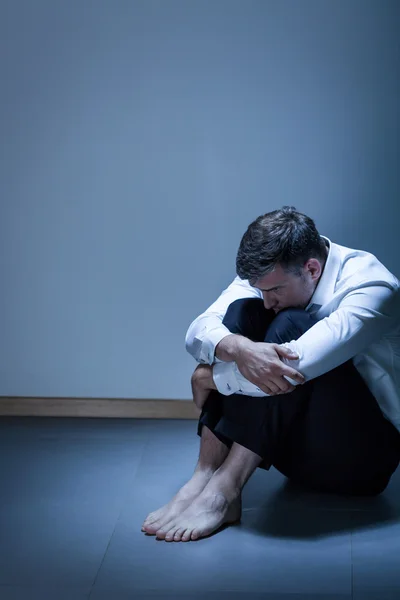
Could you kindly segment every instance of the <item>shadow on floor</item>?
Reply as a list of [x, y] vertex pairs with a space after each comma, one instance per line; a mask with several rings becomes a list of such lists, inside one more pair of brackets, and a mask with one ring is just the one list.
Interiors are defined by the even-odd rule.
[[330, 494], [315, 493], [311, 492], [301, 485], [286, 480], [281, 487], [269, 494], [265, 501], [255, 508], [249, 508], [243, 507], [241, 526], [251, 529], [255, 535], [275, 536], [279, 538], [288, 538], [310, 540], [347, 532], [350, 530], [374, 528], [380, 525], [393, 524], [400, 521], [400, 512], [399, 503], [394, 503], [392, 499], [385, 496], [385, 491], [377, 497], [349, 497]]

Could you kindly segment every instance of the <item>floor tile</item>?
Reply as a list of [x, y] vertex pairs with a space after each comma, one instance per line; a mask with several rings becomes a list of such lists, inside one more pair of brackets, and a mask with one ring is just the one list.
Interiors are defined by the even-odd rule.
[[[266, 474], [272, 474], [274, 478], [273, 470], [281, 477], [284, 484], [284, 494], [281, 500], [293, 507], [312, 506], [315, 510], [376, 511], [383, 515], [388, 514], [391, 516], [396, 513], [400, 518], [400, 468], [394, 473], [386, 489], [379, 495], [374, 497], [358, 496], [350, 496], [328, 493], [321, 493], [310, 490], [303, 486], [296, 484], [285, 478], [273, 467]], [[257, 486], [257, 480], [253, 475], [249, 482], [254, 488], [259, 497]]]
[[135, 506], [132, 506], [130, 523], [127, 510], [118, 522], [94, 587], [93, 593], [99, 590], [113, 591], [117, 596], [128, 592], [150, 590], [161, 592], [173, 589], [181, 593], [192, 591], [203, 592], [232, 590], [243, 593], [335, 593], [349, 595], [351, 591], [350, 515], [337, 512], [326, 513], [312, 511], [295, 513], [276, 509], [275, 513], [267, 514], [257, 509], [244, 512], [241, 524], [223, 528], [218, 533], [195, 542], [178, 543], [162, 541], [138, 531]]
[[90, 589], [74, 588], [48, 587], [16, 586], [0, 586], [0, 596], [1, 600], [89, 600]]
[[31, 436], [8, 439], [6, 457], [0, 463], [0, 479], [2, 483], [0, 490], [0, 584], [14, 585], [21, 582], [42, 585], [59, 585], [90, 586], [93, 582], [122, 508], [134, 481], [135, 473], [143, 451], [144, 440], [82, 437], [74, 439], [62, 437], [35, 438]]
[[2, 416], [0, 420], [0, 441], [19, 439], [55, 438], [79, 439], [113, 438], [118, 439], [125, 438], [129, 439], [148, 436], [148, 432], [152, 430], [151, 419], [85, 418], [53, 417], [8, 417]]
[[84, 505], [77, 503], [54, 504], [43, 500], [24, 504], [20, 503], [2, 510], [0, 516], [1, 539], [0, 544], [0, 585], [19, 585], [22, 581], [25, 585], [90, 587], [96, 576], [115, 526], [117, 515], [114, 507], [110, 510], [103, 504], [99, 507], [95, 505]]
[[396, 589], [391, 591], [387, 590], [373, 591], [356, 591], [353, 593], [352, 600], [399, 600], [400, 594], [399, 596], [399, 591], [400, 590]]
[[399, 600], [400, 595], [398, 589], [391, 591], [358, 591], [360, 592], [355, 591], [352, 596], [352, 600]]
[[384, 599], [400, 598], [400, 519], [391, 522], [381, 523], [378, 516], [371, 513], [370, 524], [365, 524], [360, 521], [361, 514], [353, 515], [352, 553], [353, 569], [353, 593], [355, 600], [363, 600], [366, 595], [368, 600], [376, 596], [379, 600]]
[[164, 600], [352, 600], [351, 595], [335, 594], [288, 594], [256, 592], [248, 592], [222, 591], [204, 593], [193, 591], [186, 591], [182, 593], [162, 591], [161, 592], [147, 591], [135, 591], [133, 592], [128, 590], [122, 591], [96, 589], [91, 593], [90, 600], [131, 600]]
[[31, 501], [44, 499], [63, 502], [75, 500], [83, 502], [105, 501], [107, 497], [120, 499], [119, 495], [125, 492], [134, 480], [136, 470], [141, 458], [145, 442], [140, 440], [133, 440], [108, 438], [96, 439], [68, 439], [56, 437], [41, 439], [24, 439], [8, 440], [6, 455], [4, 443], [0, 447], [4, 458], [0, 462], [0, 479], [2, 483], [0, 490], [0, 504], [15, 503], [24, 503], [27, 497]]

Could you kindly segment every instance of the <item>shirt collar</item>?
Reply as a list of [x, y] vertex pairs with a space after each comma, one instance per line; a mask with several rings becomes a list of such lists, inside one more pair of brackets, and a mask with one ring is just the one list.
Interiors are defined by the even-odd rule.
[[313, 305], [322, 306], [332, 298], [334, 291], [341, 264], [340, 259], [340, 254], [336, 244], [332, 243], [330, 239], [321, 235], [320, 237], [325, 240], [328, 246], [328, 254], [322, 275], [319, 280], [313, 295], [311, 298], [309, 303], [305, 310], [308, 310]]

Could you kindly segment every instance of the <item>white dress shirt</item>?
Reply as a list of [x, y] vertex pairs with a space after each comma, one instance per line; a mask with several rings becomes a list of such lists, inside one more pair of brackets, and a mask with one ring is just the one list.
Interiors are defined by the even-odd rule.
[[[300, 357], [296, 360], [280, 359], [304, 375], [307, 382], [351, 359], [377, 401], [384, 415], [400, 431], [400, 299], [399, 280], [371, 253], [342, 246], [332, 242], [326, 236], [321, 236], [329, 248], [324, 270], [306, 310], [313, 314], [319, 321], [299, 338], [280, 345], [291, 349]], [[225, 336], [233, 334], [221, 323], [229, 305], [239, 298], [262, 298], [262, 292], [237, 276], [210, 307], [190, 324], [185, 341], [187, 351], [199, 362], [213, 365], [213, 379], [218, 390], [225, 396], [234, 393], [260, 397], [268, 395], [241, 374], [235, 362], [222, 361], [215, 356], [215, 347]], [[292, 384], [297, 385], [297, 381], [287, 378]]]

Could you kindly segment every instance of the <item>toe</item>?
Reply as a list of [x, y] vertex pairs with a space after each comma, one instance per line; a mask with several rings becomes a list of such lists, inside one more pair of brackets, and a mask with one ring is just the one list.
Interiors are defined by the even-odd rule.
[[175, 532], [174, 537], [174, 541], [181, 541], [183, 533], [184, 533], [185, 529], [186, 528], [180, 528], [176, 531]]
[[174, 539], [177, 532], [177, 528], [178, 527], [174, 526], [167, 532], [165, 536], [165, 540], [170, 541]]
[[[161, 528], [156, 531], [156, 537], [159, 539], [165, 539], [165, 538], [167, 534], [171, 529], [175, 527], [175, 523], [170, 523]], [[175, 531], [177, 529], [176, 528], [173, 530]]]
[[192, 530], [190, 529], [186, 529], [182, 536], [182, 541], [189, 541], [190, 539]]
[[145, 532], [154, 534], [160, 528], [160, 524], [149, 524], [145, 526], [144, 527]]

